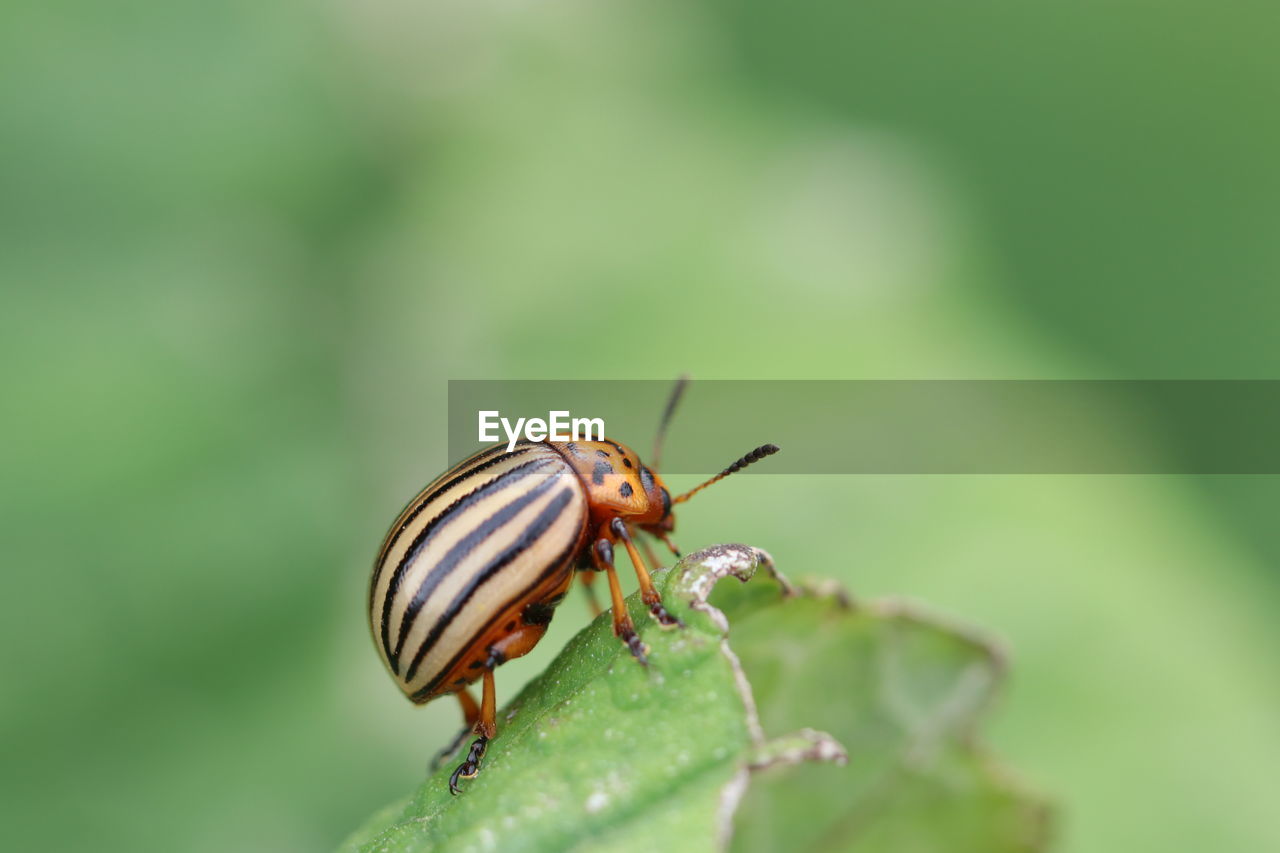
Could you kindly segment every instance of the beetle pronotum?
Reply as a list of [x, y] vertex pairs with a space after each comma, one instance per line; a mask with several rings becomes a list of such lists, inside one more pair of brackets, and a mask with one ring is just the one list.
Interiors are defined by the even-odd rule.
[[[679, 556], [668, 535], [674, 530], [673, 508], [709, 485], [778, 450], [766, 444], [745, 455], [707, 482], [673, 499], [662, 481], [629, 447], [607, 440], [595, 442], [521, 442], [509, 451], [503, 444], [478, 452], [442, 474], [409, 503], [389, 529], [375, 561], [368, 602], [371, 627], [380, 654], [402, 691], [417, 704], [451, 692], [459, 698], [467, 728], [442, 757], [452, 754], [470, 729], [478, 736], [448, 782], [451, 792], [458, 793], [458, 779], [475, 777], [489, 740], [497, 736], [494, 668], [526, 653], [540, 640], [578, 570], [588, 586], [596, 571], [608, 577], [614, 632], [643, 665], [647, 654], [626, 609], [614, 562], [614, 545], [621, 541], [637, 573], [642, 599], [660, 625], [669, 627], [679, 624], [665, 609], [636, 543], [641, 531], [660, 540]], [[687, 380], [678, 381], [661, 418], [653, 459], [657, 463], [666, 429]], [[467, 687], [483, 678], [482, 700], [478, 705]]]

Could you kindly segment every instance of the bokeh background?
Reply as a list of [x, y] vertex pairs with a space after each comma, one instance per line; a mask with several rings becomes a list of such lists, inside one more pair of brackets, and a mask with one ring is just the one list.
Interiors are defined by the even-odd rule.
[[[410, 707], [379, 667], [362, 613], [369, 562], [390, 518], [440, 468], [447, 378], [1003, 378], [1275, 378], [1280, 371], [1280, 132], [1277, 6], [1261, 2], [722, 2], [189, 2], [47, 3], [11, 0], [0, 14], [0, 249], [4, 585], [0, 603], [0, 844], [11, 850], [323, 851], [420, 778], [424, 760], [457, 725], [453, 706]], [[1060, 851], [1280, 850], [1274, 767], [1280, 766], [1277, 481], [1274, 477], [752, 477], [719, 486], [680, 519], [684, 547], [741, 539], [771, 550], [786, 572], [839, 577], [860, 596], [909, 595], [997, 634], [1012, 650], [1014, 674], [988, 734], [996, 748], [1060, 805]], [[572, 597], [536, 653], [502, 670], [508, 698], [587, 618]], [[699, 429], [695, 384], [670, 441]]]

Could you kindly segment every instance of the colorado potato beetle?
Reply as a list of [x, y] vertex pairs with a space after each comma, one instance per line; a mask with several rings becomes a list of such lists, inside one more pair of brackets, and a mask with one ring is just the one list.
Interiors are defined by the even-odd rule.
[[[375, 643], [389, 671], [408, 698], [419, 705], [447, 693], [458, 697], [467, 727], [440, 758], [451, 756], [472, 731], [476, 736], [467, 755], [450, 777], [449, 789], [457, 795], [459, 779], [475, 777], [489, 741], [497, 735], [494, 668], [529, 652], [539, 641], [578, 571], [588, 589], [596, 571], [607, 574], [614, 632], [642, 665], [647, 655], [626, 609], [614, 562], [614, 544], [622, 542], [636, 573], [643, 600], [660, 626], [678, 625], [663, 605], [638, 546], [656, 563], [640, 532], [656, 538], [680, 556], [670, 537], [675, 523], [672, 509], [709, 485], [778, 450], [773, 444], [760, 446], [693, 490], [673, 498], [660, 477], [627, 446], [606, 439], [601, 441], [519, 443], [509, 452], [503, 444], [475, 453], [436, 478], [405, 507], [387, 533], [374, 564], [367, 609]], [[657, 462], [664, 434], [686, 381], [675, 386], [661, 419], [653, 459]], [[482, 699], [478, 705], [467, 686], [483, 678]]]

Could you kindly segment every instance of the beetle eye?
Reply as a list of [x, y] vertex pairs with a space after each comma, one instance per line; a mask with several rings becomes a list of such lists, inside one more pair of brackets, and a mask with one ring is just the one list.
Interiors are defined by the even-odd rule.
[[663, 508], [662, 518], [666, 519], [671, 516], [672, 500], [669, 492], [664, 486], [660, 491]]

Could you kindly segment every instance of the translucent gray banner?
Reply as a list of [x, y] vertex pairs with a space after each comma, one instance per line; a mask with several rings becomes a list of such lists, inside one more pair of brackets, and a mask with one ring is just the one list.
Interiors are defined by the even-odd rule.
[[[667, 473], [712, 474], [761, 443], [777, 443], [783, 451], [743, 474], [1276, 474], [1280, 472], [1280, 380], [1072, 381], [781, 381], [691, 381], [671, 423], [660, 467]], [[565, 419], [603, 419], [607, 438], [630, 446], [648, 461], [656, 428], [674, 381], [453, 380], [449, 382], [449, 462], [455, 462], [489, 442], [480, 441], [480, 412], [489, 412], [490, 435], [507, 441], [500, 417], [513, 429], [520, 419]]]

